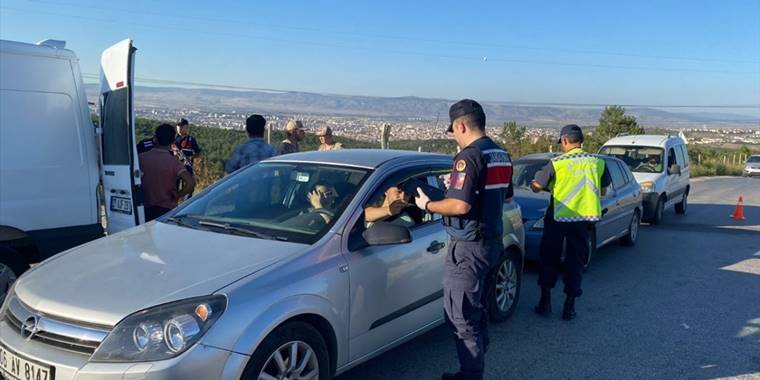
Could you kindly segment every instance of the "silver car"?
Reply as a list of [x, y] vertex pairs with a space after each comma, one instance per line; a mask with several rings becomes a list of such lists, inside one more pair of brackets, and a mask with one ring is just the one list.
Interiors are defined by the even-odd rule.
[[[452, 170], [450, 156], [397, 151], [347, 150], [291, 154], [246, 167], [222, 180], [157, 221], [106, 237], [57, 255], [22, 275], [14, 284], [0, 311], [0, 373], [14, 379], [327, 379], [443, 323], [441, 282], [448, 239], [437, 216], [409, 206], [393, 217], [366, 221], [365, 209], [383, 206], [390, 188], [397, 192], [423, 186], [431, 196], [442, 196], [442, 175]], [[524, 237], [520, 208], [515, 202], [504, 204], [505, 252], [491, 279], [489, 312], [493, 320], [503, 321], [514, 311], [519, 297]]]

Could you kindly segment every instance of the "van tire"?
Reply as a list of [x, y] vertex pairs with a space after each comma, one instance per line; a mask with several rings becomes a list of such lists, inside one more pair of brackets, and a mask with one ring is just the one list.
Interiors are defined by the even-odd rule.
[[688, 192], [685, 192], [683, 196], [682, 201], [676, 204], [675, 206], [675, 210], [676, 214], [680, 214], [682, 215], [686, 213], [688, 205], [688, 201], [687, 200], [688, 196]]
[[657, 225], [661, 223], [663, 219], [664, 211], [664, 206], [665, 202], [663, 197], [659, 197], [656, 206], [651, 217], [649, 219], [650, 224], [655, 225]]

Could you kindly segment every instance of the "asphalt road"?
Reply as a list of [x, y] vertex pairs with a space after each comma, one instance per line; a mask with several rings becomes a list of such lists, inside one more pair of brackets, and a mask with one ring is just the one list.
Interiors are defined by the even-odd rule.
[[[537, 274], [530, 270], [524, 274], [522, 296], [515, 315], [507, 322], [492, 327], [492, 344], [487, 356], [487, 379], [669, 379], [760, 378], [760, 179], [726, 177], [693, 180], [689, 208], [685, 216], [677, 215], [669, 209], [661, 226], [643, 225], [637, 246], [629, 248], [614, 244], [601, 248], [584, 279], [584, 295], [577, 302], [578, 319], [566, 323], [559, 318], [563, 295], [556, 290], [553, 297], [555, 315], [548, 319], [535, 316], [531, 310], [538, 297]], [[443, 371], [455, 371], [458, 366], [452, 338], [443, 326], [362, 365], [343, 375], [339, 379], [437, 379]], [[735, 221], [730, 218], [740, 194], [744, 196], [746, 221]]]

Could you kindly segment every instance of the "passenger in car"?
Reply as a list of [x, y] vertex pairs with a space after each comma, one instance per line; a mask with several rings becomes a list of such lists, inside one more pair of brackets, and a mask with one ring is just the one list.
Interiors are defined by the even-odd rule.
[[415, 222], [411, 215], [405, 209], [411, 205], [411, 195], [406, 193], [398, 186], [390, 186], [376, 202], [365, 207], [365, 226], [368, 227], [374, 223], [380, 221], [386, 221], [408, 227], [414, 226]]

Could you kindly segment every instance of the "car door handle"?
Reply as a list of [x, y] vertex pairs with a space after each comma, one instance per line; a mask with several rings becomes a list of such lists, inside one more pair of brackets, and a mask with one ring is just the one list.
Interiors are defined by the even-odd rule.
[[602, 215], [604, 215], [608, 212], [608, 208], [604, 208], [602, 211]]
[[428, 246], [427, 251], [431, 253], [436, 254], [442, 249], [445, 247], [445, 242], [434, 241]]

